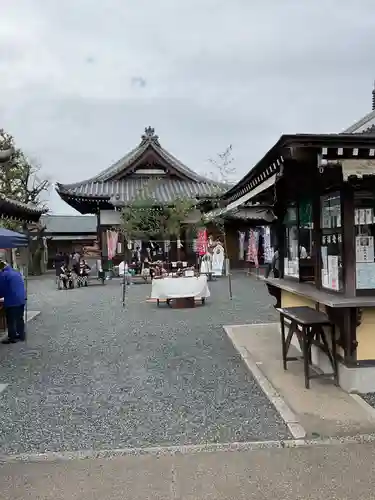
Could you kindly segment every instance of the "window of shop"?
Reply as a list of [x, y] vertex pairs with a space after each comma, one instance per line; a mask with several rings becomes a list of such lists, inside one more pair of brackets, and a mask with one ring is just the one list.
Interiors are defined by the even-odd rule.
[[312, 201], [309, 199], [302, 199], [299, 203], [299, 257], [300, 281], [311, 282], [315, 282], [315, 270], [313, 257], [314, 253], [313, 230], [314, 226], [313, 224]]
[[374, 251], [375, 221], [374, 217], [375, 209], [375, 192], [371, 191], [359, 191], [354, 193], [354, 214], [355, 236], [356, 275], [356, 286], [357, 290], [375, 290], [375, 260]]
[[336, 291], [342, 291], [344, 287], [343, 278], [343, 232], [341, 220], [341, 198], [339, 192], [334, 192], [329, 194], [325, 195], [320, 198], [321, 223], [321, 279], [322, 287], [328, 289]]
[[288, 277], [299, 278], [299, 258], [298, 249], [299, 245], [298, 230], [298, 208], [296, 203], [292, 203], [287, 209], [284, 221], [285, 229], [285, 245], [284, 268], [284, 275]]
[[284, 276], [287, 277], [297, 278], [301, 281], [312, 281], [314, 278], [314, 267], [311, 257], [313, 249], [312, 231], [313, 227], [312, 212], [312, 204], [310, 200], [301, 200], [288, 206], [284, 221], [285, 229], [285, 244], [284, 267]]

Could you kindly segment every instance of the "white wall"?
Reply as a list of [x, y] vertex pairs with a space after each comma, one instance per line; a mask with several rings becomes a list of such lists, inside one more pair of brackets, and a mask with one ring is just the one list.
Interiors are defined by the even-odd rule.
[[120, 225], [121, 223], [121, 214], [119, 211], [109, 210], [101, 210], [100, 213], [100, 225], [109, 225], [111, 226], [116, 225]]

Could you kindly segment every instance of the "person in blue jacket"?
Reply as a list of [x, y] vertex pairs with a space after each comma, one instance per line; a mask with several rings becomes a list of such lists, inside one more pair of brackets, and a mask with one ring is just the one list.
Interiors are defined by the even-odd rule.
[[5, 262], [0, 260], [0, 295], [4, 300], [4, 306], [6, 317], [8, 333], [8, 338], [1, 342], [5, 344], [11, 344], [25, 340], [25, 329], [24, 316], [26, 297], [26, 291], [24, 281], [21, 273], [14, 269]]

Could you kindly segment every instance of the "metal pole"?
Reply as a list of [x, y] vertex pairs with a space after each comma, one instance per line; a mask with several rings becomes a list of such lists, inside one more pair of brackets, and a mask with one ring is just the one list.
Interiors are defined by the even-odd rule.
[[232, 292], [232, 288], [231, 273], [229, 267], [229, 259], [227, 249], [227, 243], [226, 236], [225, 225], [223, 225], [223, 232], [224, 248], [225, 254], [226, 270], [228, 277], [228, 288], [230, 300], [232, 300], [233, 296]]
[[122, 285], [122, 305], [124, 309], [126, 305], [126, 271], [125, 273], [126, 267], [126, 259], [127, 249], [127, 245], [125, 245], [125, 237], [124, 239], [124, 244], [123, 242], [124, 247], [123, 251], [124, 265], [124, 271]]
[[28, 306], [28, 275], [29, 269], [30, 249], [30, 234], [27, 230], [28, 242], [26, 254], [26, 259], [25, 274], [24, 278], [25, 286], [25, 296], [26, 294], [25, 309], [24, 313], [25, 321], [25, 339], [27, 335], [27, 326]]

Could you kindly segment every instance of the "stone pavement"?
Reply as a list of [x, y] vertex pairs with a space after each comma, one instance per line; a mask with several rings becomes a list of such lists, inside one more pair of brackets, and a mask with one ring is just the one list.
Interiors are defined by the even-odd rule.
[[[371, 412], [371, 408], [364, 404], [358, 396], [349, 394], [337, 387], [328, 379], [319, 379], [311, 380], [310, 389], [306, 389], [304, 383], [303, 360], [289, 362], [287, 371], [283, 370], [279, 323], [268, 323], [263, 325], [248, 325], [228, 326], [224, 328], [236, 348], [259, 381], [270, 398], [277, 406], [277, 398], [281, 396], [282, 400], [289, 406], [292, 416], [286, 408], [284, 420], [300, 424], [308, 438], [314, 436], [326, 437], [373, 433], [375, 432], [375, 412]], [[290, 356], [296, 356], [301, 355], [295, 347], [291, 345]], [[267, 383], [262, 384], [262, 373]]]
[[193, 310], [172, 310], [144, 302], [151, 290], [149, 285], [135, 285], [130, 288], [126, 310], [121, 308], [121, 289], [119, 281], [68, 291], [56, 291], [53, 276], [30, 282], [29, 308], [43, 311], [41, 315], [30, 323], [27, 344], [0, 347], [0, 384], [9, 384], [0, 395], [0, 454], [51, 452], [65, 450], [106, 449], [203, 443], [284, 439], [291, 437], [288, 429], [243, 363], [226, 336], [222, 324], [275, 321], [275, 315], [263, 283], [247, 277], [235, 276], [233, 282], [234, 300], [229, 300], [225, 279], [211, 284], [212, 296], [207, 305]]
[[375, 496], [375, 465], [373, 444], [338, 444], [325, 446], [315, 446], [286, 449], [266, 449], [242, 452], [221, 452], [174, 456], [137, 456], [117, 457], [112, 459], [76, 460], [52, 463], [5, 463], [0, 468], [0, 499], [5, 500], [110, 500], [232, 500], [268, 499], [309, 500], [334, 499], [345, 500], [373, 500]]

